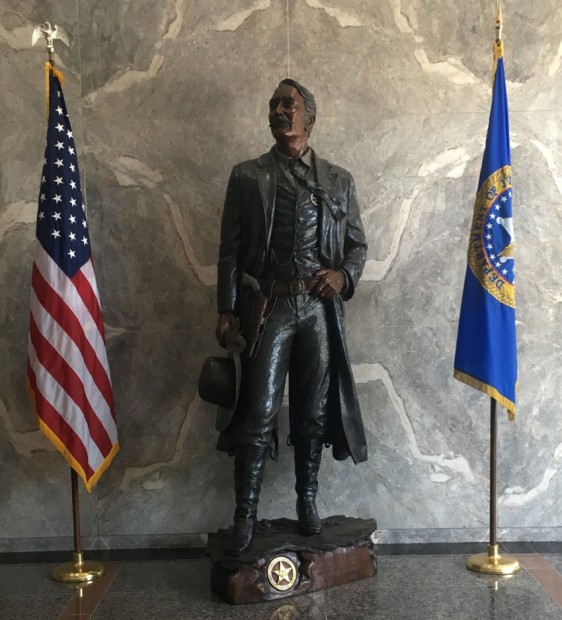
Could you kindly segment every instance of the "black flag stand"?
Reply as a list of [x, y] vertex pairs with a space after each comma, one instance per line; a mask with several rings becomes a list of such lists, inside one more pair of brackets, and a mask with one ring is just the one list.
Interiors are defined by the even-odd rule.
[[507, 555], [501, 556], [499, 553], [499, 546], [497, 543], [497, 422], [496, 403], [495, 399], [490, 398], [491, 410], [490, 451], [490, 541], [487, 552], [471, 555], [468, 559], [467, 564], [467, 568], [476, 572], [497, 575], [511, 575], [520, 570], [520, 564], [514, 557]]

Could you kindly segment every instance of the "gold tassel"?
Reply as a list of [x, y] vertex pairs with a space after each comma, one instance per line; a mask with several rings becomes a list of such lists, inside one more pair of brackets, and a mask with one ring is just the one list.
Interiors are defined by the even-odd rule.
[[497, 65], [498, 60], [503, 57], [504, 52], [503, 41], [499, 40], [496, 40], [493, 45], [494, 59], [494, 65], [493, 74], [495, 78], [495, 76]]
[[45, 93], [46, 113], [47, 119], [48, 121], [49, 111], [49, 72], [51, 67], [50, 63], [46, 62], [45, 65]]
[[49, 87], [50, 83], [50, 71], [58, 78], [62, 87], [64, 80], [64, 75], [53, 66], [50, 62], [45, 62], [45, 86], [46, 106], [46, 110], [47, 118], [48, 120], [49, 113], [50, 91]]

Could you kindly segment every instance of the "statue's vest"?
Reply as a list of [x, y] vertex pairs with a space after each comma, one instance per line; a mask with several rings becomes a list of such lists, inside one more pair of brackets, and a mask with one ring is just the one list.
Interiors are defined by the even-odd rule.
[[278, 168], [277, 176], [276, 205], [270, 244], [270, 252], [265, 265], [265, 272], [281, 276], [312, 277], [321, 266], [318, 257], [318, 209], [315, 199], [300, 179], [294, 186], [285, 175]]

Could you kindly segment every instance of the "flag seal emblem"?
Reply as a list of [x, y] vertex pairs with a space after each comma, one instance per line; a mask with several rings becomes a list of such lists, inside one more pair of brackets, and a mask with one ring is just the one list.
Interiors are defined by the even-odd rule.
[[482, 287], [486, 289], [497, 301], [510, 307], [515, 307], [514, 265], [514, 238], [512, 222], [511, 201], [512, 196], [511, 181], [511, 166], [507, 165], [499, 169], [484, 181], [476, 197], [468, 254], [468, 264]]

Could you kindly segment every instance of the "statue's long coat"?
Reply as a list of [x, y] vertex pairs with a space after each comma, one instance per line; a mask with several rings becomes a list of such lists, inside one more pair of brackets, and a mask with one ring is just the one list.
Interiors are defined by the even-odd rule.
[[[349, 172], [320, 158], [313, 152], [318, 182], [322, 189], [318, 194], [326, 196], [320, 200], [319, 249], [320, 261], [325, 267], [345, 270], [348, 276], [348, 286], [344, 293], [332, 302], [326, 302], [330, 333], [331, 361], [331, 382], [328, 403], [329, 417], [327, 443], [332, 445], [334, 458], [341, 460], [351, 456], [356, 463], [367, 460], [367, 448], [364, 430], [345, 340], [342, 299], [347, 301], [353, 295], [365, 262], [367, 246], [357, 202], [354, 181]], [[231, 311], [237, 314], [239, 286], [244, 272], [256, 278], [260, 276], [269, 247], [275, 210], [276, 180], [274, 154], [270, 151], [257, 159], [240, 163], [233, 168], [228, 185], [222, 221], [217, 294], [219, 312]], [[232, 447], [232, 436], [229, 432], [236, 423], [236, 412], [230, 427], [220, 436], [217, 448], [229, 451]], [[276, 455], [278, 445], [272, 445], [272, 454]]]

